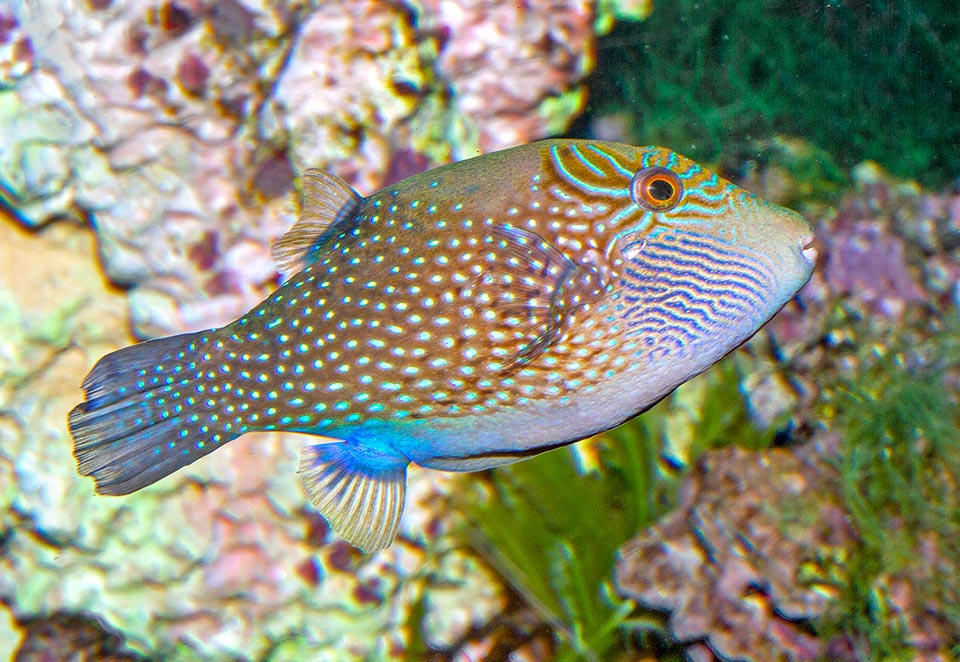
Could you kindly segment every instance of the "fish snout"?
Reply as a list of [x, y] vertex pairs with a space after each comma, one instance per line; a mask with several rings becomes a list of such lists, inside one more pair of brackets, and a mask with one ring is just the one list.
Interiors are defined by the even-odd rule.
[[814, 271], [819, 253], [818, 244], [813, 227], [805, 217], [793, 210], [771, 204], [770, 223], [763, 234], [758, 235], [758, 239], [766, 244], [775, 260], [779, 262], [777, 278], [779, 294], [787, 299], [804, 285]]
[[775, 211], [774, 216], [785, 241], [782, 246], [792, 253], [799, 269], [808, 277], [814, 268], [818, 255], [816, 235], [810, 222], [802, 215], [793, 210], [771, 204]]

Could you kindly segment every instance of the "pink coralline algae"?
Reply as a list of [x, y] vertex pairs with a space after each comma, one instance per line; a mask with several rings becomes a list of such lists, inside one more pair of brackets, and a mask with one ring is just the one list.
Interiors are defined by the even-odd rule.
[[830, 558], [855, 539], [837, 499], [827, 488], [832, 477], [828, 464], [807, 449], [797, 451], [779, 450], [755, 453], [733, 448], [708, 454], [682, 487], [681, 502], [673, 513], [622, 547], [615, 577], [621, 592], [647, 607], [670, 612], [670, 630], [679, 641], [692, 642], [703, 638], [722, 659], [779, 660], [814, 660], [825, 651], [823, 643], [811, 635], [800, 621], [824, 614], [832, 593], [825, 579], [817, 580], [818, 560]]
[[921, 292], [906, 262], [903, 240], [886, 233], [874, 220], [862, 220], [844, 216], [837, 218], [834, 227], [836, 232], [831, 243], [831, 250], [823, 266], [828, 284], [838, 295], [849, 297], [854, 296], [864, 304], [866, 311], [899, 319], [904, 313], [906, 304], [922, 300]]
[[0, 86], [8, 85], [30, 73], [34, 65], [33, 42], [23, 29], [18, 20], [10, 11], [0, 7]]
[[291, 44], [289, 60], [280, 73], [266, 107], [266, 125], [275, 124], [286, 135], [276, 135], [274, 141], [287, 141], [289, 158], [297, 170], [330, 164], [335, 172], [356, 187], [368, 192], [379, 187], [389, 166], [401, 126], [415, 113], [425, 81], [426, 71], [418, 49], [418, 36], [410, 20], [410, 14], [399, 5], [368, 0], [343, 3], [324, 3], [304, 18], [297, 39]]
[[815, 225], [819, 252], [818, 267], [807, 284], [769, 324], [764, 332], [776, 340], [781, 361], [789, 363], [789, 385], [783, 378], [784, 370], [774, 370], [758, 356], [744, 383], [754, 421], [764, 426], [792, 411], [794, 422], [802, 425], [802, 410], [814, 403], [824, 376], [857, 367], [856, 347], [872, 345], [880, 349], [888, 345], [898, 329], [940, 316], [955, 317], [960, 309], [960, 261], [957, 252], [960, 242], [960, 192], [952, 188], [938, 193], [923, 190], [914, 183], [897, 180], [869, 162], [854, 169], [854, 187], [842, 196], [836, 206], [812, 205], [806, 214]]
[[[925, 192], [914, 184], [894, 179], [869, 162], [855, 170], [857, 186], [828, 229], [836, 231], [841, 238], [832, 254], [838, 253], [835, 266], [827, 265], [827, 278], [837, 289], [848, 285], [854, 277], [850, 262], [839, 256], [846, 242], [862, 246], [865, 239], [874, 239], [873, 257], [876, 263], [870, 266], [864, 265], [864, 274], [856, 278], [865, 288], [864, 299], [873, 310], [886, 312], [893, 317], [904, 306], [922, 299], [932, 299], [944, 304], [956, 298], [960, 272], [955, 255], [960, 243], [960, 191], [950, 190], [939, 193]], [[876, 275], [878, 280], [869, 284], [864, 281]], [[864, 259], [863, 250], [853, 262]], [[886, 274], [876, 274], [877, 269], [886, 269]]]
[[[238, 314], [255, 302], [276, 277], [265, 247], [290, 222], [290, 202], [251, 191], [247, 185], [265, 155], [254, 132], [243, 123], [262, 94], [258, 77], [278, 67], [278, 58], [266, 45], [278, 39], [281, 15], [264, 10], [256, 13], [248, 44], [217, 42], [225, 8], [216, 13], [198, 3], [161, 3], [123, 3], [82, 7], [67, 12], [55, 5], [25, 12], [21, 18], [43, 55], [43, 66], [11, 90], [23, 106], [14, 121], [29, 130], [48, 114], [57, 113], [35, 131], [51, 134], [42, 166], [58, 187], [45, 196], [66, 198], [57, 209], [26, 210], [25, 220], [35, 224], [61, 214], [89, 217], [97, 230], [104, 267], [115, 282], [135, 286], [130, 297], [135, 326], [144, 334], [153, 334], [200, 327]], [[8, 147], [11, 162], [27, 158], [39, 148], [23, 138]], [[38, 194], [28, 181], [19, 186], [14, 178], [12, 207]]]
[[923, 201], [918, 189], [898, 189], [897, 183], [878, 174], [867, 181], [861, 180], [857, 191], [846, 198], [835, 216], [824, 229], [830, 238], [829, 249], [822, 264], [826, 281], [835, 296], [856, 298], [864, 313], [878, 314], [890, 319], [901, 319], [907, 305], [923, 300], [920, 269], [910, 265], [907, 253], [908, 233], [917, 232], [928, 220], [920, 217]]
[[[593, 66], [593, 3], [572, 0], [536, 0], [522, 3], [506, 0], [484, 1], [423, 0], [427, 19], [443, 31], [438, 61], [439, 74], [454, 90], [454, 111], [472, 118], [479, 130], [479, 148], [485, 152], [527, 142], [531, 136], [542, 136], [559, 129], [585, 99], [578, 85]], [[566, 110], [553, 117], [543, 106], [544, 101], [572, 92]]]
[[808, 284], [799, 292], [795, 303], [788, 305], [768, 326], [779, 341], [792, 347], [809, 346], [819, 341], [828, 317], [837, 305], [875, 330], [903, 322], [918, 310], [956, 310], [960, 305], [960, 262], [955, 255], [960, 243], [960, 191], [948, 190], [939, 193], [921, 190], [916, 184], [895, 179], [870, 162], [854, 169], [854, 188], [843, 196], [835, 208], [819, 208], [808, 214], [815, 225], [820, 256], [817, 269]]

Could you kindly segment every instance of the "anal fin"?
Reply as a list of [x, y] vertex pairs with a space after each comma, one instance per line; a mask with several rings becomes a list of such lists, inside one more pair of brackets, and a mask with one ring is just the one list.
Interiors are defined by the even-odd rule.
[[394, 540], [404, 506], [405, 496], [407, 459], [352, 442], [337, 442], [304, 446], [301, 457], [300, 470], [302, 480], [311, 501], [337, 534], [353, 545], [368, 553], [378, 551], [389, 546]]

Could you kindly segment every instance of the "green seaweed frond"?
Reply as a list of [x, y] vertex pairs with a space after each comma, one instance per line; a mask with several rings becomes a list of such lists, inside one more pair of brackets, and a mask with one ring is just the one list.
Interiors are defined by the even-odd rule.
[[627, 461], [617, 470], [581, 474], [575, 454], [565, 449], [497, 471], [490, 484], [494, 494], [462, 509], [473, 520], [466, 531], [468, 541], [506, 577], [517, 591], [564, 635], [568, 655], [594, 657], [616, 645], [619, 624], [633, 608], [615, 597], [608, 584], [616, 550], [635, 530], [641, 510], [635, 502], [640, 475], [646, 471], [640, 457], [652, 449], [644, 440], [633, 454], [640, 462]]

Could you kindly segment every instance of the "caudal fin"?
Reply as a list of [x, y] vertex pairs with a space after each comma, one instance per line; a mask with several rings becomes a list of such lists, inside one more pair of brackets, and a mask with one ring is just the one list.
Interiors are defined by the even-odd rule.
[[87, 401], [76, 406], [68, 415], [68, 426], [74, 441], [74, 453], [79, 473], [94, 477], [97, 493], [111, 495], [128, 494], [153, 483], [204, 456], [239, 435], [240, 431], [231, 430], [223, 415], [224, 402], [219, 388], [203, 378], [217, 376], [202, 365], [209, 358], [208, 333], [203, 332], [153, 340], [121, 349], [103, 357], [83, 381]]

